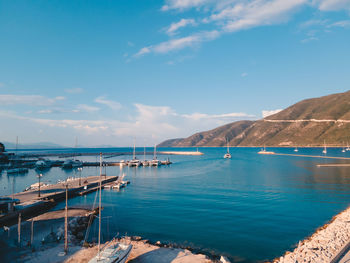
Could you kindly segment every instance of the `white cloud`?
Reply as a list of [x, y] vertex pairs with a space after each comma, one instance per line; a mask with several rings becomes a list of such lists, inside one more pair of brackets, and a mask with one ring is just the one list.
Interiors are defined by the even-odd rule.
[[96, 103], [99, 103], [107, 106], [113, 110], [119, 110], [121, 108], [121, 104], [118, 102], [110, 100], [108, 100], [103, 96], [99, 96], [101, 97], [97, 97], [95, 100]]
[[79, 104], [76, 109], [80, 112], [91, 112], [89, 113], [95, 112], [100, 110], [100, 108], [94, 106], [90, 106], [85, 104]]
[[49, 98], [44, 96], [38, 95], [20, 95], [4, 94], [0, 94], [0, 104], [3, 105], [20, 105], [18, 104], [33, 106], [47, 106], [54, 105], [57, 101], [64, 100], [65, 98], [61, 96], [53, 98]]
[[162, 6], [161, 10], [163, 11], [167, 11], [173, 9], [179, 9], [181, 10], [200, 6], [208, 2], [211, 2], [208, 0], [167, 0], [165, 5]]
[[72, 88], [70, 89], [65, 89], [66, 94], [67, 93], [74, 94], [79, 94], [83, 92], [84, 90], [81, 88]]
[[205, 31], [197, 33], [196, 34], [185, 37], [174, 39], [172, 39], [168, 41], [166, 41], [154, 46], [145, 47], [140, 50], [135, 56], [140, 56], [151, 52], [164, 54], [169, 52], [179, 50], [188, 47], [193, 47], [203, 42], [215, 39], [215, 38], [219, 37], [220, 33], [218, 31], [214, 30], [212, 31]]
[[265, 118], [272, 115], [277, 113], [283, 110], [281, 109], [278, 109], [274, 110], [263, 110], [262, 113], [263, 118]]
[[183, 27], [185, 27], [189, 25], [195, 26], [196, 24], [195, 20], [193, 19], [182, 19], [179, 21], [171, 24], [166, 31], [168, 35], [172, 35], [176, 33], [177, 30]]
[[342, 21], [335, 22], [331, 24], [330, 24], [327, 26], [328, 28], [335, 27], [350, 28], [350, 20], [344, 20]]
[[254, 115], [250, 115], [245, 113], [236, 113], [218, 114], [212, 114], [214, 115], [199, 113], [195, 113], [191, 114], [186, 114], [182, 115], [183, 117], [194, 120], [212, 119], [221, 120], [225, 120], [232, 121], [243, 118], [251, 118], [255, 117]]
[[350, 0], [314, 0], [313, 3], [316, 4], [321, 11], [335, 11], [345, 9], [350, 10]]

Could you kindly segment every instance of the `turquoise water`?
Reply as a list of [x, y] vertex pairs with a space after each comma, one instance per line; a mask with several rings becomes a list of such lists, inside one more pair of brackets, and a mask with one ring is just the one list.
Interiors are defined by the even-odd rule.
[[[263, 260], [270, 260], [281, 255], [287, 250], [293, 249], [297, 242], [310, 234], [348, 206], [350, 189], [350, 168], [319, 168], [315, 165], [322, 163], [342, 163], [346, 161], [299, 157], [257, 155], [258, 148], [231, 148], [232, 160], [223, 159], [226, 148], [200, 148], [204, 156], [169, 156], [174, 163], [170, 166], [129, 168], [108, 167], [106, 171], [108, 175], [126, 174], [125, 179], [130, 180], [131, 184], [121, 191], [103, 190], [103, 236], [105, 241], [117, 234], [139, 235], [147, 239], [187, 246], [207, 252], [227, 256], [235, 261], [252, 262]], [[76, 171], [65, 172], [59, 168], [53, 168], [44, 174], [43, 180], [52, 182], [71, 176], [77, 175]], [[35, 172], [31, 170], [27, 175], [16, 177], [16, 192], [24, 189], [28, 184], [36, 182]], [[12, 190], [12, 178], [3, 173], [0, 179], [0, 194], [9, 194]], [[94, 202], [95, 192], [85, 196], [71, 199], [68, 205], [90, 204]], [[299, 154], [320, 155], [322, 149], [318, 148], [299, 149]], [[340, 149], [328, 149], [328, 155], [350, 157], [350, 152], [342, 153]], [[94, 175], [98, 174], [98, 168], [92, 167], [83, 169], [82, 176]], [[292, 148], [276, 148], [271, 150], [282, 153], [294, 153]], [[98, 236], [95, 222], [91, 232], [91, 238]], [[129, 159], [123, 156], [106, 160]], [[85, 160], [95, 160], [95, 157], [84, 157]], [[111, 153], [117, 149], [108, 149]], [[167, 156], [158, 156], [163, 160]]]

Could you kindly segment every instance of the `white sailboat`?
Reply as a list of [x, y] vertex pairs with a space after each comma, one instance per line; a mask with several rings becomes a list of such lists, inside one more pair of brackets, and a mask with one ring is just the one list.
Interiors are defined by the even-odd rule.
[[229, 151], [229, 144], [227, 139], [226, 138], [227, 146], [227, 152], [224, 156], [225, 159], [230, 159], [231, 157], [231, 155]]
[[327, 150], [325, 140], [324, 143], [324, 150], [322, 152], [323, 154], [327, 154]]
[[100, 249], [101, 243], [101, 194], [102, 184], [101, 180], [102, 176], [102, 153], [100, 153], [100, 169], [99, 192], [99, 223], [98, 246], [98, 251], [96, 256], [89, 261], [89, 263], [125, 263], [130, 253], [132, 248], [132, 244], [126, 244], [114, 241], [113, 242], [109, 242], [104, 248]]
[[294, 150], [294, 152], [298, 152], [298, 150], [297, 145]]
[[152, 161], [150, 161], [150, 166], [159, 166], [161, 165], [161, 161], [158, 160], [156, 154], [156, 144], [154, 147], [154, 156]]
[[136, 151], [135, 140], [134, 142], [134, 147], [133, 154], [133, 158], [132, 160], [128, 162], [128, 166], [131, 167], [137, 167], [141, 165], [141, 161], [136, 158]]
[[142, 161], [142, 165], [145, 166], [149, 166], [150, 162], [146, 160], [146, 147], [144, 147], [144, 160]]
[[347, 143], [346, 151], [350, 151], [350, 148], [348, 142]]

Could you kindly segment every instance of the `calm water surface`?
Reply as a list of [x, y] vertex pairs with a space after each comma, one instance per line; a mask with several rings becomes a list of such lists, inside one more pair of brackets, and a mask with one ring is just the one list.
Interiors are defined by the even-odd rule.
[[[348, 206], [350, 190], [350, 168], [319, 168], [315, 165], [322, 163], [341, 163], [345, 161], [314, 158], [258, 155], [256, 148], [231, 148], [232, 160], [223, 159], [226, 148], [200, 148], [204, 156], [169, 156], [174, 163], [170, 166], [129, 168], [108, 167], [106, 171], [108, 175], [126, 174], [126, 179], [131, 181], [130, 185], [121, 191], [103, 190], [103, 232], [104, 240], [110, 239], [117, 233], [140, 236], [155, 241], [174, 243], [228, 256], [234, 260], [251, 262], [279, 257], [286, 250], [293, 249], [296, 243], [310, 234]], [[7, 176], [4, 171], [0, 177], [0, 196], [20, 191], [37, 180], [35, 171], [31, 169], [28, 174], [21, 176]], [[78, 175], [77, 171], [64, 171], [59, 168], [53, 168], [44, 173], [43, 180], [53, 183], [60, 179]], [[85, 196], [71, 199], [68, 205], [93, 204], [96, 192]], [[299, 154], [320, 155], [322, 148], [299, 149]], [[98, 167], [83, 168], [82, 176], [98, 175]], [[350, 152], [342, 153], [340, 149], [328, 149], [328, 155], [350, 157]], [[282, 153], [294, 153], [292, 148], [270, 149]], [[129, 155], [107, 159], [107, 161], [129, 159]], [[124, 149], [100, 149], [104, 152], [127, 151]], [[91, 236], [97, 236], [96, 220], [92, 228]], [[82, 157], [83, 160], [96, 160], [96, 157]], [[81, 151], [99, 151], [99, 149], [81, 149]], [[56, 209], [64, 206], [60, 203]]]

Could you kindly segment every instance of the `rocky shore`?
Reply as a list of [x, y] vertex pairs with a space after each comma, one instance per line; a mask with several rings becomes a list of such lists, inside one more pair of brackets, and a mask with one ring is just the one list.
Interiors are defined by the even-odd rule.
[[337, 262], [338, 258], [337, 257], [348, 248], [350, 240], [350, 207], [345, 210], [333, 218], [331, 222], [318, 229], [312, 236], [300, 242], [293, 252], [286, 252], [285, 255], [273, 261], [275, 263], [317, 262]]

